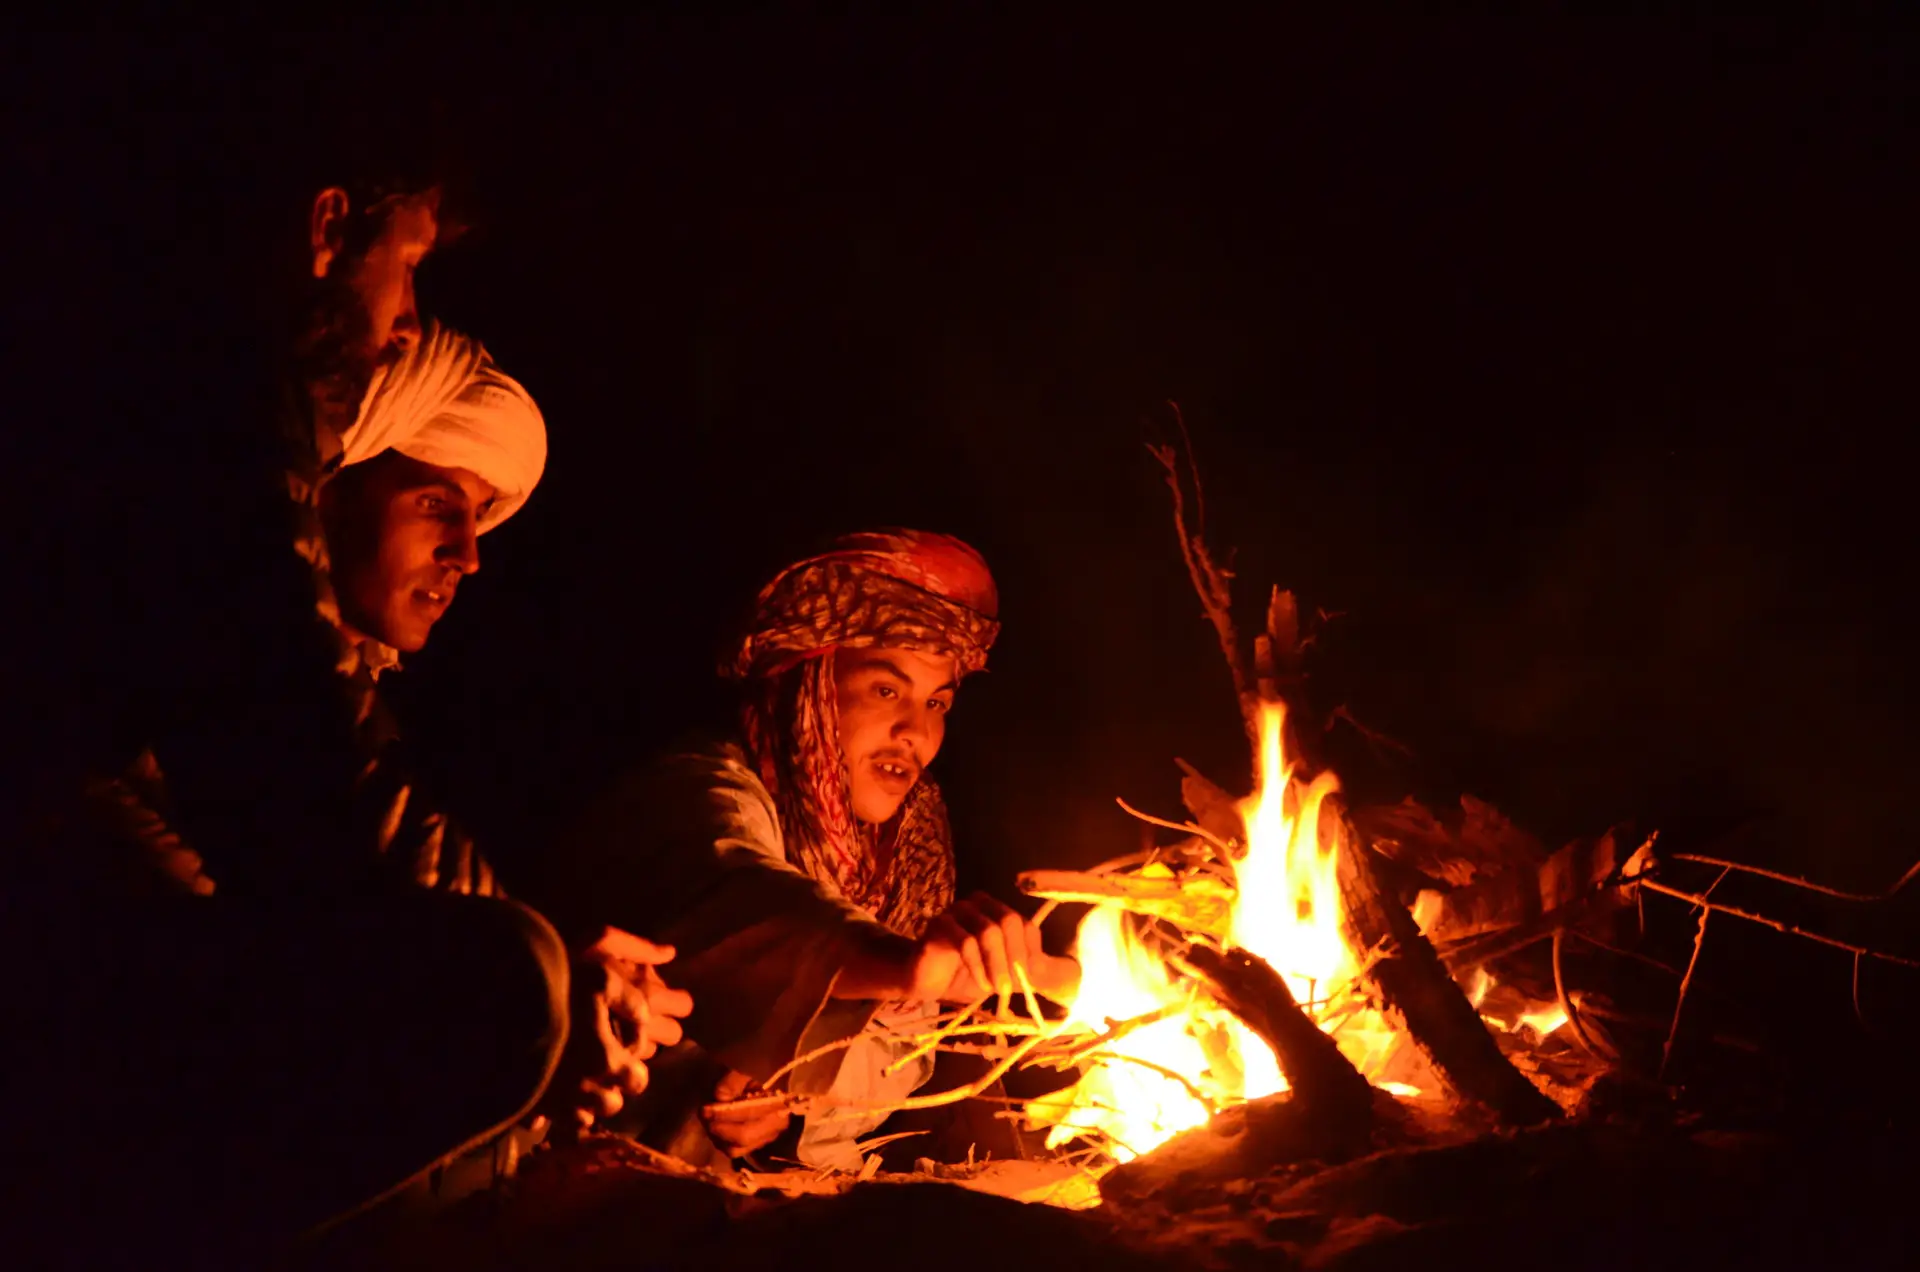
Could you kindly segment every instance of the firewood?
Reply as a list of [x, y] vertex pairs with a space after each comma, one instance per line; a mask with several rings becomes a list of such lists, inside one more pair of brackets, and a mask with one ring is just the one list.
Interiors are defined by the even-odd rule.
[[1244, 822], [1236, 800], [1225, 790], [1183, 759], [1175, 759], [1184, 774], [1181, 785], [1182, 802], [1192, 815], [1196, 823], [1215, 839], [1229, 843], [1244, 843], [1246, 838]]
[[1232, 887], [1217, 877], [1199, 872], [1179, 877], [1152, 878], [1135, 875], [1097, 875], [1070, 871], [1038, 870], [1021, 873], [1016, 884], [1027, 894], [1059, 901], [1115, 904], [1130, 911], [1166, 920], [1191, 931], [1218, 933], [1225, 928], [1234, 894]]
[[1221, 952], [1197, 943], [1189, 946], [1180, 962], [1207, 985], [1211, 993], [1272, 1048], [1297, 1101], [1304, 1104], [1315, 1117], [1334, 1122], [1365, 1123], [1372, 1107], [1372, 1087], [1340, 1050], [1332, 1037], [1320, 1029], [1299, 1007], [1284, 979], [1257, 955], [1235, 947]]
[[1559, 1118], [1561, 1110], [1507, 1061], [1476, 1011], [1404, 906], [1383, 887], [1369, 851], [1347, 834], [1340, 837], [1338, 877], [1349, 938], [1355, 949], [1380, 950], [1383, 956], [1372, 960], [1367, 975], [1391, 1013], [1398, 1016], [1419, 1048], [1456, 1093], [1483, 1106], [1508, 1125], [1531, 1125]]

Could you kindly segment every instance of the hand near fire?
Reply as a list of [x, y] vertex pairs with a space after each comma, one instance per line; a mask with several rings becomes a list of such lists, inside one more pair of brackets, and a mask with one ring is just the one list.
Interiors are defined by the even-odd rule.
[[757, 1107], [750, 1103], [743, 1107], [729, 1108], [729, 1104], [760, 1092], [762, 1087], [745, 1073], [731, 1071], [718, 1082], [713, 1095], [713, 1102], [701, 1110], [702, 1121], [711, 1139], [733, 1159], [738, 1159], [771, 1143], [788, 1128], [792, 1115], [786, 1103], [770, 1102]]
[[573, 967], [573, 1023], [564, 1073], [553, 1087], [562, 1099], [570, 1102], [574, 1131], [579, 1132], [620, 1111], [627, 1097], [643, 1092], [649, 1079], [645, 1063], [660, 1046], [672, 1046], [683, 1038], [679, 1020], [692, 1010], [691, 995], [666, 985], [654, 968], [674, 958], [673, 947], [653, 943], [616, 928], [606, 927], [597, 939], [576, 954]]
[[934, 920], [923, 937], [914, 988], [930, 1000], [969, 1002], [996, 995], [1006, 1000], [1029, 985], [1037, 992], [1057, 1001], [1070, 998], [1079, 985], [1079, 966], [1074, 959], [1046, 954], [1038, 925], [985, 892], [977, 892]]
[[933, 920], [920, 940], [900, 949], [866, 954], [850, 960], [835, 982], [834, 997], [846, 998], [900, 999], [924, 1002], [973, 1002], [996, 994], [1007, 999], [1030, 984], [1035, 991], [1060, 1002], [1071, 998], [1078, 986], [1079, 966], [1073, 959], [1046, 954], [1037, 925], [988, 894], [976, 893]]

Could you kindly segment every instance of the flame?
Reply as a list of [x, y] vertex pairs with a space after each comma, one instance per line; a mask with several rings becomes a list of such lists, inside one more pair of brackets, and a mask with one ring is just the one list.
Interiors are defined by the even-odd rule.
[[1544, 1039], [1568, 1023], [1568, 1015], [1560, 1006], [1554, 1005], [1541, 1010], [1524, 1013], [1519, 1017], [1518, 1025], [1532, 1030], [1539, 1038]]
[[[1049, 1148], [1084, 1133], [1122, 1162], [1149, 1151], [1183, 1130], [1202, 1124], [1221, 1107], [1287, 1089], [1272, 1050], [1230, 1013], [1170, 973], [1161, 954], [1143, 945], [1119, 908], [1099, 904], [1084, 917], [1075, 941], [1083, 979], [1069, 1018], [1095, 1033], [1161, 1010], [1166, 1017], [1124, 1033], [1095, 1052], [1078, 1083], [1029, 1104], [1029, 1119], [1049, 1128]], [[1301, 783], [1284, 751], [1284, 707], [1264, 702], [1258, 718], [1258, 787], [1239, 807], [1247, 829], [1247, 854], [1236, 866], [1237, 889], [1224, 930], [1209, 934], [1260, 956], [1286, 979], [1295, 996], [1366, 1075], [1377, 1080], [1405, 1038], [1351, 994], [1359, 970], [1341, 929], [1338, 883], [1339, 821], [1320, 817], [1324, 802], [1339, 786], [1330, 772]], [[1419, 1088], [1397, 1080], [1389, 1085], [1396, 1094], [1418, 1094]], [[1165, 865], [1142, 870], [1171, 877]]]

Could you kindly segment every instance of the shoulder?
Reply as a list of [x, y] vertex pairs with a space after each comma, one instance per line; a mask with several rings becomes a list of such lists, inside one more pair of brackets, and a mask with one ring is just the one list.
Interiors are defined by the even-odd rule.
[[785, 857], [776, 806], [772, 796], [736, 740], [703, 737], [686, 740], [628, 773], [598, 802], [590, 820], [605, 825], [610, 819], [621, 823], [629, 833], [639, 832], [646, 838], [680, 839], [690, 835], [703, 841], [739, 841], [775, 856]]

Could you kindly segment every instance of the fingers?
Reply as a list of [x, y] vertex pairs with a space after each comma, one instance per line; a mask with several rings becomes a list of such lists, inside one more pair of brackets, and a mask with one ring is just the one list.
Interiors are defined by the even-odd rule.
[[649, 1015], [643, 1031], [654, 1047], [677, 1045], [682, 1039], [685, 1031], [676, 1016], [685, 1016], [691, 1009], [691, 996], [684, 992], [667, 987], [651, 968], [647, 968], [641, 990]]
[[971, 997], [983, 996], [991, 990], [992, 986], [979, 942], [962, 925], [951, 910], [933, 921], [928, 930], [927, 939], [941, 941], [959, 953], [962, 966], [971, 978], [976, 991]]
[[624, 1105], [624, 1096], [620, 1090], [589, 1079], [581, 1079], [571, 1109], [571, 1127], [575, 1134], [589, 1130], [598, 1122], [614, 1116]]
[[585, 950], [589, 956], [599, 959], [611, 959], [643, 965], [657, 965], [672, 961], [676, 952], [672, 946], [654, 943], [617, 928], [605, 926], [597, 939]]
[[1003, 997], [1009, 997], [1019, 985], [1015, 968], [1030, 971], [1041, 950], [1038, 932], [1028, 920], [998, 900], [984, 893], [977, 893], [966, 900], [956, 902], [949, 913], [977, 942], [981, 949], [990, 988]]
[[786, 1130], [791, 1115], [783, 1111], [736, 1116], [720, 1115], [708, 1120], [707, 1128], [712, 1138], [735, 1156], [752, 1152], [770, 1143]]
[[676, 1045], [685, 1037], [680, 1019], [692, 1011], [691, 994], [667, 986], [650, 966], [636, 969], [637, 979], [630, 979], [617, 967], [603, 965], [596, 969], [600, 980], [596, 999], [605, 1009], [610, 1037], [620, 1046], [631, 1048], [642, 1061], [651, 1057], [659, 1047]]
[[693, 996], [687, 991], [668, 986], [652, 968], [647, 967], [641, 982], [655, 1017], [668, 1017], [683, 1018], [690, 1014], [693, 1007]]
[[1009, 953], [1003, 932], [996, 922], [971, 901], [957, 901], [950, 911], [978, 944], [985, 964], [986, 986], [1003, 997], [1011, 993], [1013, 983], [1008, 960]]
[[1011, 974], [1014, 967], [1030, 970], [1042, 953], [1038, 932], [1026, 918], [1005, 904], [985, 893], [976, 893], [970, 900], [983, 914], [997, 925], [1006, 953], [1010, 976], [1008, 986], [1001, 991], [1007, 994], [1017, 987], [1018, 977]]
[[717, 1082], [714, 1094], [714, 1102], [721, 1103], [736, 1099], [746, 1094], [756, 1086], [755, 1081], [747, 1074], [737, 1071], [729, 1071]]

